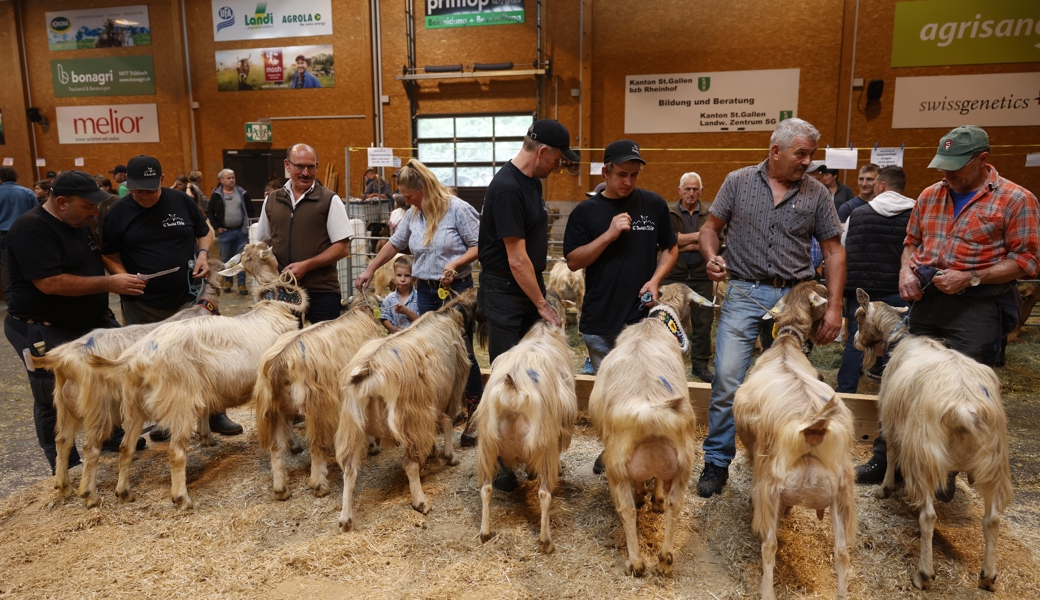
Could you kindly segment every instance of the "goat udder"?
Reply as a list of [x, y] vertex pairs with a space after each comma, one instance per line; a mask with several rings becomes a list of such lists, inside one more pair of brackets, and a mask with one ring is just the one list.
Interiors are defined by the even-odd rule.
[[627, 465], [628, 475], [633, 481], [643, 481], [654, 478], [669, 482], [678, 476], [679, 472], [678, 456], [675, 448], [669, 440], [662, 438], [658, 438], [637, 444]]
[[827, 508], [831, 505], [835, 490], [829, 473], [823, 464], [813, 457], [804, 457], [786, 474], [781, 492], [781, 503], [786, 506], [801, 506], [817, 510], [822, 510]]

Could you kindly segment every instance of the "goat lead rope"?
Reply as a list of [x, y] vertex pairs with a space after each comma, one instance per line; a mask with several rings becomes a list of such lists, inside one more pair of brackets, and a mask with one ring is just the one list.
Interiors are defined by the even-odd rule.
[[[767, 313], [769, 313], [773, 310], [771, 308], [767, 308], [748, 294], [742, 290], [739, 286], [731, 286], [732, 279], [727, 276], [727, 281], [730, 282], [730, 287], [732, 287], [744, 295], [748, 299], [761, 308]], [[758, 285], [757, 283], [754, 285]]]
[[[205, 278], [194, 278], [192, 275], [195, 267], [195, 260], [189, 259], [188, 263], [187, 278], [188, 292], [194, 296], [194, 302], [198, 302], [201, 296], [204, 291], [206, 282]], [[197, 286], [194, 282], [197, 279], [201, 282]]]

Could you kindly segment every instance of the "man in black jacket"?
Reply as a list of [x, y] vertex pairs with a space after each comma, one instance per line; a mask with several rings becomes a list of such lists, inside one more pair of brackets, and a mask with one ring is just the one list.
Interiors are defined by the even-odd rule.
[[[220, 248], [221, 260], [226, 263], [230, 258], [242, 252], [249, 239], [248, 232], [250, 221], [254, 214], [253, 204], [246, 190], [236, 185], [235, 172], [225, 168], [218, 175], [220, 184], [213, 192], [208, 203], [207, 216], [216, 234]], [[241, 295], [247, 295], [246, 274], [243, 272], [238, 275], [238, 290]], [[225, 276], [223, 292], [231, 292], [232, 279]]]

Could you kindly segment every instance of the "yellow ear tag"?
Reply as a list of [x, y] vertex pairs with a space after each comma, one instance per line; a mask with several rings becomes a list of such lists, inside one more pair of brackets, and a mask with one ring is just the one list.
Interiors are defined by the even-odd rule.
[[772, 329], [772, 339], [776, 339], [778, 332], [778, 324], [774, 322], [774, 325]]
[[[776, 339], [778, 332], [778, 322], [777, 324], [774, 318], [774, 324], [772, 330], [772, 339]], [[771, 313], [775, 314], [779, 314], [779, 310], [776, 306], [771, 309]]]
[[439, 288], [437, 293], [439, 298], [442, 300], [444, 300], [448, 298], [449, 294], [448, 290], [444, 288]]
[[382, 318], [381, 314], [381, 310], [379, 308], [375, 308], [373, 311], [374, 316], [377, 320]]

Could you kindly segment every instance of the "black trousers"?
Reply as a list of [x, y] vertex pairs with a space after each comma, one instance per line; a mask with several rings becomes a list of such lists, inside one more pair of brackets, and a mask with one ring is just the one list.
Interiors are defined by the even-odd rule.
[[[516, 345], [533, 324], [541, 318], [536, 307], [521, 289], [511, 280], [485, 272], [480, 275], [480, 284], [478, 292], [478, 310], [487, 321], [489, 338], [488, 343], [489, 359], [493, 363], [496, 358]], [[544, 294], [544, 284], [540, 286]]]
[[[54, 473], [56, 457], [55, 431], [57, 414], [54, 403], [55, 378], [53, 372], [40, 370], [32, 372], [26, 370], [34, 401], [34, 421], [38, 442], [50, 465], [52, 474]], [[4, 322], [4, 332], [18, 356], [19, 360], [23, 361], [23, 350], [27, 348], [35, 355], [41, 354], [35, 346], [39, 342], [44, 342], [43, 352], [51, 350], [64, 343], [79, 337], [91, 329], [77, 330], [39, 324], [32, 324], [17, 320], [8, 315]], [[69, 455], [69, 467], [80, 464], [80, 459], [74, 444]], [[118, 327], [119, 323], [110, 317], [106, 317], [98, 326], [105, 328]]]

